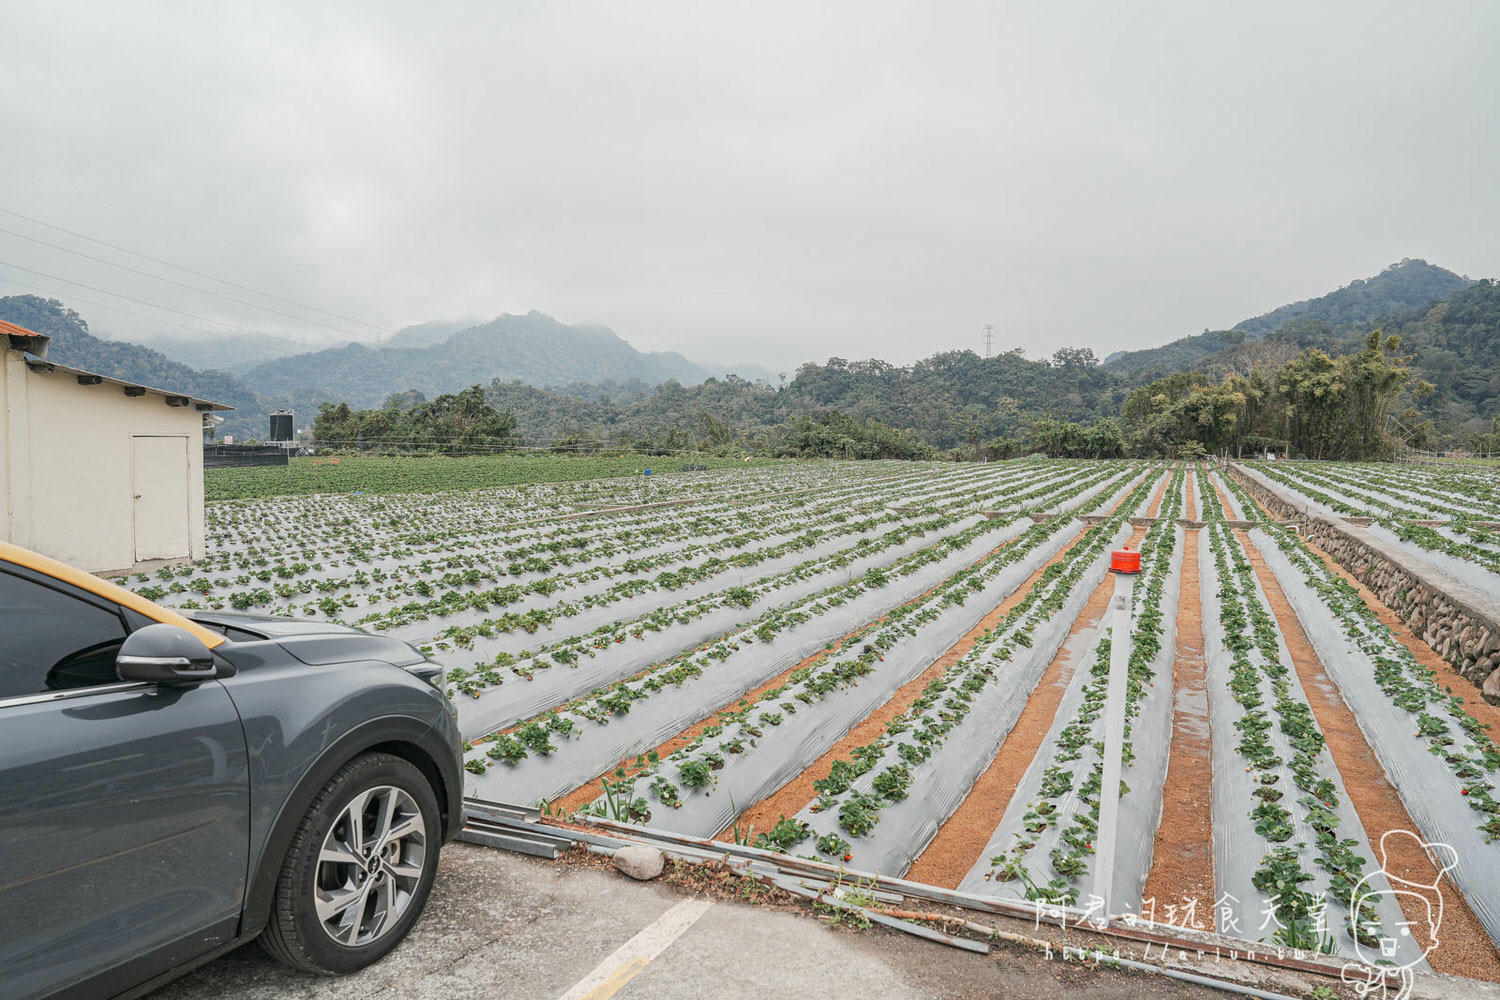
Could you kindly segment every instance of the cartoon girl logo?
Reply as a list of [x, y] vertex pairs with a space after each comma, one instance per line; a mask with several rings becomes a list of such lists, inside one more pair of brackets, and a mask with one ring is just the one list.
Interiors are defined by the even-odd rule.
[[[1443, 876], [1457, 865], [1457, 854], [1449, 844], [1423, 841], [1416, 833], [1404, 830], [1387, 830], [1380, 839], [1381, 863], [1378, 872], [1367, 873], [1352, 890], [1350, 910], [1360, 927], [1354, 945], [1359, 961], [1345, 964], [1340, 979], [1353, 984], [1362, 998], [1372, 994], [1402, 1000], [1410, 995], [1414, 981], [1413, 967], [1424, 960], [1438, 946], [1444, 901], [1439, 886]], [[1411, 841], [1429, 857], [1437, 873], [1428, 884], [1395, 873], [1393, 853], [1411, 848], [1399, 845], [1402, 837]], [[1375, 902], [1387, 897], [1395, 899], [1403, 919], [1393, 927], [1382, 927], [1375, 915]], [[1390, 994], [1387, 976], [1391, 971], [1399, 974], [1400, 986], [1396, 993]], [[1389, 888], [1377, 888], [1374, 879], [1383, 875]]]

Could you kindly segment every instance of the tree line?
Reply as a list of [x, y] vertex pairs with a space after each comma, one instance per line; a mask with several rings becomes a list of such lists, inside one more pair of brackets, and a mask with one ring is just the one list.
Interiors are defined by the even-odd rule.
[[493, 408], [479, 385], [458, 393], [441, 395], [430, 401], [412, 398], [418, 394], [404, 393], [391, 398], [381, 409], [352, 410], [347, 403], [322, 403], [313, 425], [314, 440], [323, 445], [344, 450], [421, 451], [455, 454], [502, 449], [520, 444], [513, 414]]
[[[1433, 390], [1430, 384], [1416, 379], [1400, 338], [1374, 329], [1357, 352], [1334, 356], [1318, 347], [1304, 350], [1281, 366], [1258, 365], [1246, 374], [1233, 372], [1217, 377], [1195, 371], [1173, 373], [1128, 392], [1115, 414], [1068, 420], [1045, 413], [1018, 420], [1012, 396], [989, 408], [967, 405], [949, 413], [948, 448], [935, 447], [918, 429], [881, 421], [850, 404], [854, 365], [805, 366], [799, 377], [811, 377], [829, 405], [783, 413], [773, 423], [734, 419], [691, 404], [694, 393], [671, 387], [650, 398], [670, 409], [659, 426], [619, 425], [606, 434], [565, 433], [541, 444], [558, 450], [583, 452], [628, 448], [648, 453], [686, 451], [783, 457], [998, 459], [1036, 453], [1059, 457], [1111, 458], [1129, 456], [1198, 457], [1207, 454], [1241, 455], [1265, 451], [1323, 459], [1385, 459], [1404, 443], [1423, 448], [1433, 444], [1432, 422], [1419, 413], [1415, 403]], [[353, 410], [346, 404], [323, 404], [313, 427], [316, 440], [335, 447], [392, 450], [406, 447], [455, 453], [521, 446], [523, 426], [511, 408], [495, 406], [494, 394], [479, 386], [429, 401], [416, 391], [391, 396], [380, 410]], [[1077, 367], [1070, 377], [1087, 378], [1095, 363], [1090, 353], [1078, 352], [1055, 363], [1058, 368]], [[1499, 420], [1488, 435], [1476, 435], [1475, 444], [1498, 444]], [[872, 371], [898, 392], [901, 381], [891, 371]], [[987, 434], [995, 426], [1013, 427], [1011, 433]]]

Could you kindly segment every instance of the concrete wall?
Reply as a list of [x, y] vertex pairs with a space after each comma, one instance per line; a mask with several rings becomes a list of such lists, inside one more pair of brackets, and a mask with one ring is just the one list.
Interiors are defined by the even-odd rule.
[[185, 437], [189, 557], [199, 560], [204, 555], [204, 530], [201, 414], [192, 406], [169, 406], [163, 396], [152, 392], [129, 398], [117, 384], [81, 385], [73, 373], [32, 371], [20, 352], [5, 350], [0, 368], [0, 538], [94, 572], [128, 569], [134, 566], [136, 518], [181, 517], [179, 513], [161, 512], [133, 500], [133, 436]]
[[1428, 567], [1414, 568], [1400, 549], [1351, 525], [1315, 510], [1279, 486], [1232, 464], [1226, 470], [1276, 518], [1295, 521], [1307, 539], [1329, 555], [1400, 616], [1412, 630], [1468, 680], [1480, 687], [1486, 700], [1500, 705], [1500, 601]]

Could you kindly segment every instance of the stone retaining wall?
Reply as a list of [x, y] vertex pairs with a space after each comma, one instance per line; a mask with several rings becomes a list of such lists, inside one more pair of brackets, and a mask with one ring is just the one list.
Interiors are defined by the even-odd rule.
[[1295, 522], [1305, 537], [1370, 589], [1380, 601], [1390, 608], [1441, 657], [1482, 690], [1485, 700], [1500, 705], [1500, 602], [1429, 567], [1413, 568], [1409, 555], [1381, 540], [1321, 512], [1230, 463], [1225, 470], [1277, 519]]

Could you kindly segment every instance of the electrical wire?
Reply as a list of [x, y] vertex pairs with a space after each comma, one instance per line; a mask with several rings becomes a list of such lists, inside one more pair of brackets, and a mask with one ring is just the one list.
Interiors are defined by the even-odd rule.
[[[39, 183], [46, 184], [75, 196], [118, 208], [137, 216], [187, 232], [206, 237], [216, 241], [232, 244], [251, 251], [261, 256], [270, 257], [299, 268], [307, 267], [307, 262], [293, 259], [266, 249], [264, 246], [257, 246], [237, 240], [227, 238], [222, 234], [191, 226], [155, 214], [144, 212], [129, 205], [113, 199], [104, 198], [62, 183], [53, 178], [39, 177], [14, 168], [0, 164], [0, 170]], [[1, 143], [0, 148], [19, 155], [27, 157], [45, 165], [71, 173], [107, 187], [112, 187], [130, 195], [130, 191], [100, 180], [82, 172], [55, 164]], [[368, 287], [374, 288], [379, 286], [374, 280], [362, 275], [356, 275], [333, 267], [323, 261], [319, 261], [321, 269], [331, 274], [357, 281]], [[291, 304], [296, 304], [303, 308], [308, 308], [363, 325], [376, 326], [365, 321], [298, 303], [294, 303], [279, 296], [252, 289], [257, 294], [265, 295], [268, 297], [281, 299]], [[429, 346], [436, 346], [443, 341], [436, 339], [427, 339], [418, 334], [407, 334], [420, 342], [424, 342]], [[136, 197], [148, 198], [169, 207], [174, 207], [162, 199], [136, 193]], [[109, 246], [111, 245], [80, 234], [80, 238], [86, 239]], [[48, 224], [39, 222], [39, 224], [53, 228], [61, 229]], [[161, 262], [167, 266], [179, 267], [166, 262]], [[118, 248], [127, 253], [135, 252]], [[246, 232], [251, 231], [235, 226]], [[138, 255], [150, 259], [154, 259], [144, 255]], [[244, 289], [248, 286], [235, 286]], [[203, 214], [194, 211], [193, 214]], [[225, 284], [234, 284], [226, 281]], [[213, 280], [225, 280], [213, 278]], [[178, 267], [183, 270], [187, 269]], [[382, 330], [386, 329], [377, 327]]]
[[[17, 281], [12, 277], [8, 277], [3, 280], [17, 288], [28, 290], [34, 294], [52, 297], [65, 295], [70, 303], [82, 303], [153, 323], [167, 325], [195, 333], [203, 333], [201, 327], [193, 326], [173, 320], [152, 316], [122, 308], [117, 305], [88, 298], [69, 292], [59, 292], [43, 287], [39, 284]], [[141, 344], [136, 340], [127, 342], [150, 348], [150, 344]], [[266, 334], [257, 334], [256, 336], [271, 336]]]
[[[69, 166], [45, 159], [31, 152], [0, 142], [0, 149], [18, 156], [24, 157], [36, 163], [54, 170], [60, 170], [130, 197], [153, 202], [168, 208], [176, 207], [167, 200], [147, 192], [133, 190], [115, 182], [109, 181]], [[246, 234], [260, 238], [269, 238], [270, 234], [257, 231], [238, 223], [222, 218], [215, 219], [207, 213], [198, 213], [222, 226], [238, 229]]]
[[[47, 185], [85, 199], [114, 207], [154, 222], [211, 239], [215, 241], [235, 245], [259, 255], [273, 258], [298, 268], [306, 268], [307, 261], [293, 259], [266, 249], [265, 245], [257, 245], [227, 237], [223, 234], [187, 225], [169, 218], [145, 212], [116, 200], [102, 197], [64, 184], [53, 178], [36, 176], [8, 166], [0, 165], [0, 170], [39, 183]], [[325, 262], [320, 262], [323, 271], [357, 281], [371, 289], [378, 287], [377, 282], [367, 276], [354, 274], [336, 268]], [[203, 215], [194, 209], [186, 209], [189, 214]], [[231, 223], [231, 227], [251, 232]], [[68, 171], [86, 177], [77, 171]]]
[[6, 261], [0, 259], [0, 267], [8, 267], [103, 294], [113, 296], [153, 308], [160, 309], [200, 321], [211, 323], [247, 333], [288, 343], [305, 351], [306, 347], [299, 342], [220, 320], [213, 319], [112, 291]]
[[[5, 209], [5, 213], [66, 234], [202, 278], [376, 330], [379, 343], [382, 336], [393, 336], [396, 331], [362, 319], [303, 303], [166, 261]], [[226, 238], [222, 234], [183, 224], [171, 218], [144, 212], [130, 205], [71, 187], [49, 177], [41, 177], [0, 164], [0, 170], [40, 183], [46, 184], [79, 197], [115, 207], [139, 216], [185, 231], [242, 247], [262, 256], [268, 256], [300, 268], [308, 266], [306, 261], [293, 259], [268, 250], [263, 246]], [[0, 142], [0, 149], [54, 170], [59, 170], [132, 198], [153, 202], [178, 214], [191, 214], [266, 241], [273, 241], [271, 234], [259, 232], [225, 219], [218, 219], [200, 210], [183, 207], [152, 194], [133, 190], [90, 174], [38, 156], [31, 152]], [[380, 288], [380, 283], [366, 275], [354, 274], [332, 266], [327, 260], [317, 259], [318, 266], [325, 272], [356, 281], [370, 288]], [[228, 300], [305, 322], [311, 322], [350, 336], [369, 336], [299, 317], [220, 295]], [[408, 332], [408, 337], [428, 346], [436, 346], [444, 342], [441, 338]], [[144, 272], [136, 272], [163, 280], [169, 280]], [[66, 248], [57, 248], [72, 253], [88, 256]], [[106, 260], [101, 262], [114, 266], [125, 267]], [[207, 294], [218, 295], [207, 290], [194, 288]]]
[[220, 277], [198, 271], [68, 229], [0, 206], [2, 213], [57, 232], [202, 278], [279, 301], [293, 306], [344, 320], [374, 329], [379, 333], [388, 335], [393, 332], [377, 324], [293, 300]]
[[379, 336], [360, 331], [352, 331], [316, 320], [309, 319], [203, 288], [89, 254], [8, 229], [0, 226], [0, 233], [23, 239], [40, 245], [168, 284], [215, 297], [232, 303], [264, 311], [285, 318], [322, 327], [344, 335], [358, 337], [379, 342]]

